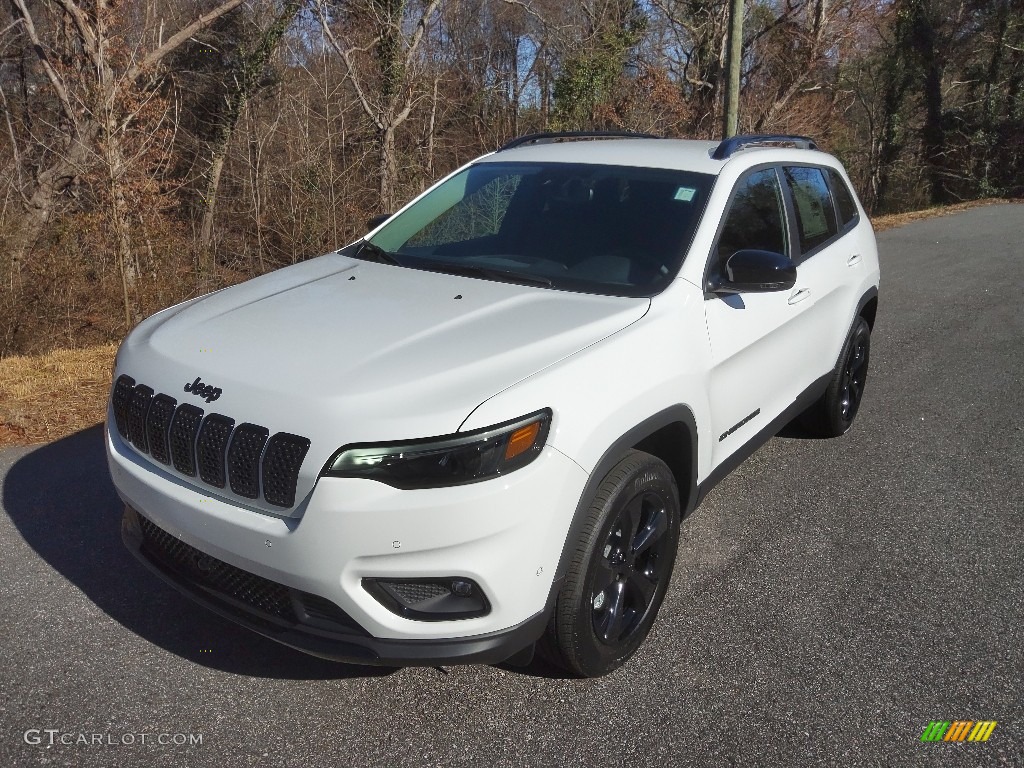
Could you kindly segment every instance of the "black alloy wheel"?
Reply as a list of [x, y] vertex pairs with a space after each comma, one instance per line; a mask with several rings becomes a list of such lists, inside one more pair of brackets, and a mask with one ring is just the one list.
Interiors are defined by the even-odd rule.
[[857, 328], [858, 332], [851, 340], [850, 347], [845, 360], [839, 403], [840, 414], [843, 422], [847, 424], [851, 424], [859, 408], [866, 381], [869, 353], [869, 334], [866, 328], [866, 322], [860, 321], [865, 328]]
[[548, 660], [583, 678], [608, 674], [632, 657], [649, 633], [668, 588], [674, 564], [679, 535], [680, 507], [676, 481], [670, 469], [659, 458], [632, 449], [605, 475], [587, 511], [546, 634], [538, 648]]
[[844, 345], [842, 353], [825, 392], [819, 400], [800, 416], [800, 422], [812, 434], [824, 437], [839, 437], [850, 429], [862, 403], [868, 372], [870, 353], [870, 327], [863, 317], [857, 316]]
[[665, 499], [657, 493], [648, 492], [636, 496], [620, 510], [601, 548], [601, 554], [594, 565], [591, 603], [594, 633], [601, 642], [610, 646], [628, 642], [630, 635], [637, 632], [652, 605], [660, 583], [670, 576], [672, 558], [669, 549], [672, 544], [669, 534], [669, 513]]

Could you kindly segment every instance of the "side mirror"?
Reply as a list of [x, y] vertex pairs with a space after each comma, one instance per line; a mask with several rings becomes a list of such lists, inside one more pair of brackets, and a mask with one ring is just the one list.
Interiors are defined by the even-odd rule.
[[367, 220], [366, 226], [368, 231], [372, 231], [389, 219], [394, 214], [390, 213], [385, 213], [374, 216]]
[[736, 252], [726, 261], [723, 278], [712, 290], [716, 292], [732, 293], [751, 292], [770, 292], [787, 290], [794, 287], [797, 275], [797, 267], [791, 259], [779, 253], [764, 250], [744, 249]]

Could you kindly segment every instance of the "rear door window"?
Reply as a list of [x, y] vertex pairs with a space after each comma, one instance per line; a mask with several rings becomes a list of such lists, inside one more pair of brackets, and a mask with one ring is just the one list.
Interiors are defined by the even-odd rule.
[[797, 228], [802, 254], [806, 255], [829, 241], [838, 233], [837, 223], [834, 206], [828, 185], [821, 169], [810, 167], [786, 167], [785, 176], [792, 195], [797, 222]]

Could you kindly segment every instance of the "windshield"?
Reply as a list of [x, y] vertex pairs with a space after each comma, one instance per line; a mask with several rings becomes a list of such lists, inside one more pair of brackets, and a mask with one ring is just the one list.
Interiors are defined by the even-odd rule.
[[649, 296], [660, 292], [677, 273], [705, 205], [714, 176], [683, 171], [584, 164], [545, 164], [487, 162], [474, 165], [449, 179], [406, 210], [389, 220], [355, 255], [412, 267], [584, 292], [629, 296]]

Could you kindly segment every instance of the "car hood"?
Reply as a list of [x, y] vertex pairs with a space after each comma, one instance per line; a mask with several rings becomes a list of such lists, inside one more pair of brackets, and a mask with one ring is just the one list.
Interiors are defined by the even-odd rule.
[[[616, 332], [644, 316], [650, 299], [586, 295], [397, 267], [332, 254], [277, 271], [165, 311], [144, 322], [129, 336], [119, 353], [118, 371], [179, 400], [243, 421], [312, 438], [307, 464], [324, 462], [341, 444], [426, 437], [454, 432], [477, 405], [516, 382]], [[210, 390], [185, 391], [198, 377]], [[215, 387], [221, 391], [215, 400], [207, 401]]]

